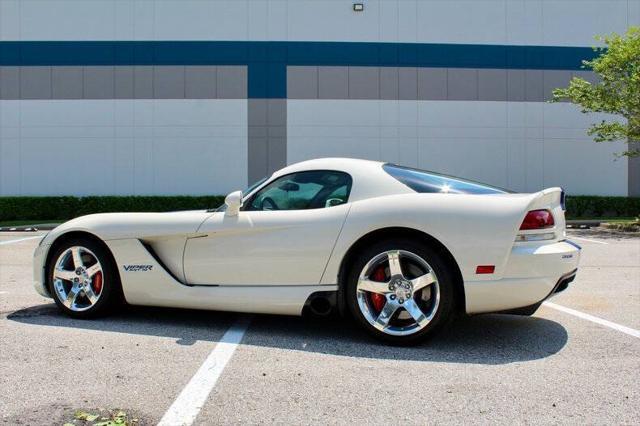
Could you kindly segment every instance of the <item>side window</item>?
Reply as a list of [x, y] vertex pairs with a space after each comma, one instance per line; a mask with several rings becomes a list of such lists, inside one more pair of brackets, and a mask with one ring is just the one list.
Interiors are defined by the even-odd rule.
[[278, 178], [263, 188], [252, 197], [245, 210], [253, 211], [276, 210], [300, 210], [330, 207], [346, 203], [351, 189], [352, 179], [348, 174], [342, 172], [321, 170], [295, 173]]

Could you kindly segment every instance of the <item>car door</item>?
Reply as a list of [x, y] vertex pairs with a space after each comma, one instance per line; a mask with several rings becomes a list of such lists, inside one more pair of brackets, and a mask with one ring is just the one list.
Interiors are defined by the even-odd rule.
[[328, 260], [349, 210], [348, 198], [352, 182], [351, 177], [347, 173], [323, 170], [294, 173], [276, 179], [255, 193], [236, 216], [229, 216], [222, 212], [215, 213], [204, 222], [198, 232], [204, 236], [189, 239], [186, 245], [184, 259], [185, 274], [188, 283], [198, 285], [314, 285], [319, 283]]

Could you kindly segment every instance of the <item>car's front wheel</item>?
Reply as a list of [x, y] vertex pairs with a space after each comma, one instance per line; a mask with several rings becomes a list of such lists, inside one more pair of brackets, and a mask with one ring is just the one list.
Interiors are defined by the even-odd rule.
[[114, 262], [108, 250], [101, 244], [91, 239], [85, 238], [69, 240], [55, 248], [47, 268], [47, 275], [51, 293], [57, 306], [65, 313], [75, 318], [90, 318], [106, 314], [119, 303], [121, 299], [120, 284]]
[[453, 277], [446, 263], [437, 252], [412, 240], [403, 240], [379, 242], [362, 251], [352, 265], [346, 285], [346, 300], [352, 314], [360, 325], [376, 337], [390, 343], [404, 345], [415, 344], [431, 336], [443, 326], [453, 315], [454, 304]]

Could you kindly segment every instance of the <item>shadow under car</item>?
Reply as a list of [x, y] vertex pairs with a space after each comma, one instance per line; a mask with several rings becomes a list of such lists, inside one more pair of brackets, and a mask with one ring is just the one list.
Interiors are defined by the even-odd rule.
[[[559, 352], [566, 344], [568, 337], [565, 328], [557, 322], [539, 317], [527, 317], [511, 315], [488, 314], [458, 319], [435, 337], [420, 345], [412, 347], [398, 347], [385, 345], [372, 338], [348, 319], [254, 315], [249, 329], [243, 340], [243, 345], [249, 345], [361, 358], [405, 360], [432, 362], [466, 363], [496, 365], [541, 359]], [[53, 303], [25, 308], [9, 313], [7, 319], [25, 324], [56, 327], [60, 327], [174, 338], [177, 344], [190, 345], [198, 341], [216, 341], [221, 336], [220, 327], [230, 325], [239, 314], [222, 312], [127, 306], [120, 312], [109, 317], [90, 320], [73, 319], [61, 314]]]

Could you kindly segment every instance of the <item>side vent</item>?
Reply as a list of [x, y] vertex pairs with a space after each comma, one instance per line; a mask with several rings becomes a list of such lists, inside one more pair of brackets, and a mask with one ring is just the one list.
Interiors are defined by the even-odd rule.
[[188, 286], [188, 285], [172, 273], [166, 266], [159, 257], [153, 248], [147, 243], [141, 240], [139, 240], [143, 246], [153, 258], [161, 268], [175, 280], [181, 284]]

